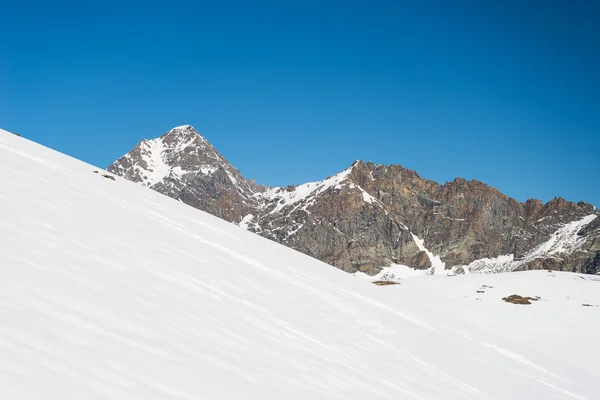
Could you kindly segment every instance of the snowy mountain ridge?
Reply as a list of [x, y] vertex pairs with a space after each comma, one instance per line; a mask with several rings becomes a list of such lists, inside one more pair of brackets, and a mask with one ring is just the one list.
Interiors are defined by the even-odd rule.
[[298, 203], [301, 203], [292, 209], [288, 214], [298, 209], [308, 212], [307, 208], [314, 204], [315, 199], [318, 195], [331, 188], [337, 189], [341, 189], [342, 185], [346, 185], [350, 183], [347, 178], [352, 169], [352, 166], [340, 173], [321, 181], [307, 183], [287, 188], [275, 187], [254, 195], [258, 198], [264, 201], [263, 208], [268, 208], [268, 214], [276, 213], [287, 207], [290, 207]]
[[[481, 182], [458, 179], [443, 185], [422, 178], [415, 172], [396, 165], [387, 166], [357, 161], [340, 173], [320, 181], [285, 187], [269, 188], [244, 179], [206, 139], [190, 126], [173, 128], [158, 139], [143, 141], [109, 167], [110, 171], [244, 227], [253, 232], [293, 248], [349, 272], [361, 271], [373, 276], [392, 265], [404, 265], [426, 274], [441, 273], [493, 272], [543, 268], [592, 273], [600, 272], [600, 222], [595, 218], [600, 212], [589, 204], [573, 203], [557, 198], [545, 204], [535, 200], [519, 203]], [[568, 237], [572, 244], [559, 252], [553, 252], [549, 241], [562, 236]]]

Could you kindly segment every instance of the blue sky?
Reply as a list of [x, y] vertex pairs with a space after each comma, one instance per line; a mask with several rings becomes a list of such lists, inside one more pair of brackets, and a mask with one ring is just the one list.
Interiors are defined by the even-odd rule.
[[193, 124], [244, 176], [269, 185], [284, 185], [322, 179], [349, 166], [356, 159], [385, 164], [400, 164], [440, 183], [459, 177], [481, 180], [522, 201], [533, 196], [546, 201], [556, 196], [600, 206], [600, 2], [586, 1], [267, 1], [164, 2], [158, 5], [128, 2], [38, 2], [25, 0], [3, 2], [0, 29], [0, 127], [104, 168], [144, 138], [154, 138], [176, 125]]

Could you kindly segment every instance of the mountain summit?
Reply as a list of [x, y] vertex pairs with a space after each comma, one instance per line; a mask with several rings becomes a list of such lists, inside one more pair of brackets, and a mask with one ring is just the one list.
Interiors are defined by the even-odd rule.
[[590, 204], [569, 202], [559, 197], [545, 204], [533, 199], [522, 204], [482, 182], [458, 178], [443, 185], [420, 177], [416, 172], [397, 165], [386, 166], [357, 161], [344, 171], [321, 181], [280, 188], [269, 188], [245, 179], [214, 147], [190, 125], [172, 129], [156, 139], [144, 140], [107, 169], [112, 172], [205, 211], [349, 272], [363, 272], [369, 275], [389, 276], [390, 267], [398, 275], [398, 267], [410, 274], [425, 274], [510, 271], [524, 269], [552, 269], [591, 273], [600, 271], [600, 212]]
[[239, 220], [257, 207], [257, 202], [253, 196], [259, 189], [254, 182], [245, 180], [237, 169], [231, 166], [227, 160], [202, 136], [191, 125], [184, 125], [170, 130], [157, 139], [143, 140], [128, 153], [109, 166], [108, 171], [144, 185], [164, 194], [229, 221]]

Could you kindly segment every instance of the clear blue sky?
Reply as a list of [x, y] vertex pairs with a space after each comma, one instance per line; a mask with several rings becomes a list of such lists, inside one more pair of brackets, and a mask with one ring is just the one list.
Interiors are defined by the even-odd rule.
[[143, 2], [45, 2], [3, 1], [0, 22], [0, 126], [103, 168], [144, 138], [154, 138], [176, 125], [192, 124], [245, 176], [270, 185], [284, 185], [320, 179], [341, 171], [357, 159], [386, 164], [400, 164], [441, 183], [457, 176], [481, 180], [522, 201], [532, 196], [546, 201], [555, 196], [600, 205], [600, 2], [596, 1], [286, 1], [228, 1], [164, 2], [160, 5]]

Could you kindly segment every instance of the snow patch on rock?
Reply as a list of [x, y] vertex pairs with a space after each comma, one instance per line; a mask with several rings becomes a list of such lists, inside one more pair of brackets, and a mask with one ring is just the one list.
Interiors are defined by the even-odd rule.
[[159, 139], [154, 139], [152, 140], [143, 142], [142, 159], [147, 166], [144, 172], [145, 180], [142, 184], [146, 186], [150, 186], [163, 180], [170, 172], [170, 166], [164, 161], [163, 154], [165, 149], [161, 140]]
[[579, 220], [568, 223], [556, 231], [547, 242], [545, 242], [535, 248], [526, 256], [532, 259], [544, 256], [545, 257], [563, 253], [569, 253], [580, 247], [585, 242], [585, 238], [579, 237], [577, 234], [581, 229], [593, 221], [598, 216], [594, 214], [591, 214]]
[[337, 174], [322, 181], [305, 183], [297, 186], [290, 190], [278, 187], [272, 188], [262, 193], [256, 195], [270, 202], [276, 201], [276, 205], [273, 209], [269, 211], [269, 214], [277, 213], [286, 207], [288, 207], [315, 197], [331, 188], [340, 189], [345, 182], [353, 167], [351, 167]]
[[490, 273], [511, 272], [536, 259], [543, 258], [552, 258], [557, 255], [571, 253], [581, 247], [585, 242], [585, 238], [580, 237], [578, 233], [581, 229], [593, 221], [598, 215], [591, 214], [584, 217], [579, 220], [568, 223], [563, 226], [551, 235], [550, 239], [536, 247], [520, 259], [515, 259], [513, 254], [503, 255], [493, 258], [485, 258], [476, 260], [465, 266], [456, 266], [452, 269], [459, 272], [462, 270], [466, 273]]
[[246, 230], [253, 230], [256, 232], [260, 232], [262, 229], [258, 223], [254, 221], [255, 217], [253, 214], [249, 214], [245, 216], [244, 216], [240, 222], [237, 225]]
[[418, 236], [411, 232], [413, 239], [420, 251], [425, 251], [432, 265], [431, 270], [431, 274], [441, 274], [445, 273], [445, 263], [441, 260], [440, 256], [433, 255], [433, 253], [428, 250], [424, 245], [424, 239], [419, 239]]

